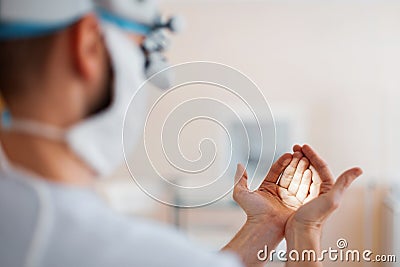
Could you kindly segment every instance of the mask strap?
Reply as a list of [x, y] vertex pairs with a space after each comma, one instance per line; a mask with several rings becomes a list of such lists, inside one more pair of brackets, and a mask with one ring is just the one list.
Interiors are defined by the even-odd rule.
[[1, 114], [1, 129], [5, 131], [11, 131], [24, 133], [45, 138], [50, 140], [59, 141], [65, 141], [65, 131], [61, 129], [54, 126], [32, 120], [18, 119], [13, 118], [8, 110], [4, 110]]

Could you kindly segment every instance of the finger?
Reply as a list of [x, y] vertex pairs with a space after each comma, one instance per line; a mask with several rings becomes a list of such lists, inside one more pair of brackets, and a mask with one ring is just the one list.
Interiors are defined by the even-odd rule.
[[302, 148], [300, 145], [297, 144], [293, 146], [293, 152], [301, 152]]
[[306, 203], [311, 200], [319, 196], [320, 194], [320, 184], [311, 183], [309, 191], [310, 192], [309, 194], [304, 201], [304, 203]]
[[307, 169], [304, 173], [301, 180], [301, 183], [297, 192], [296, 197], [299, 201], [303, 203], [309, 193], [311, 183], [312, 179], [312, 174], [311, 170]]
[[307, 158], [303, 157], [299, 162], [292, 180], [288, 188], [288, 190], [292, 195], [296, 195], [300, 185], [302, 178], [303, 175], [306, 169], [308, 169], [309, 165], [309, 162]]
[[280, 157], [271, 167], [265, 179], [265, 181], [276, 183], [279, 178], [281, 174], [289, 164], [290, 163], [292, 159], [292, 155], [290, 153], [286, 153]]
[[311, 170], [312, 174], [312, 182], [319, 185], [323, 182], [322, 181], [320, 177], [318, 172], [316, 170], [313, 165], [310, 165], [309, 168]]
[[310, 167], [309, 167], [312, 173], [312, 183], [310, 187], [310, 196], [312, 199], [318, 196], [319, 196], [320, 192], [320, 188], [322, 183], [322, 181], [319, 175], [319, 174], [311, 164]]
[[235, 189], [238, 190], [247, 190], [248, 192], [247, 181], [247, 173], [243, 165], [239, 163], [238, 165], [237, 163], [237, 169], [236, 171], [234, 180], [235, 184]]
[[362, 170], [359, 168], [353, 168], [346, 171], [341, 175], [338, 178], [333, 187], [331, 191], [335, 201], [338, 203], [346, 189], [350, 186], [353, 181], [362, 174]]
[[281, 187], [278, 187], [278, 194], [279, 196], [282, 200], [285, 205], [293, 209], [297, 209], [298, 207], [302, 205], [302, 204], [295, 196], [291, 194], [285, 189]]
[[322, 181], [321, 180], [318, 173], [312, 165], [310, 165], [309, 168], [311, 170], [312, 176], [310, 188], [310, 192], [309, 194], [304, 201], [304, 203], [306, 203], [313, 199], [314, 199], [320, 195], [320, 189]]
[[295, 152], [293, 155], [290, 163], [283, 172], [283, 173], [279, 181], [279, 185], [285, 188], [288, 188], [296, 170], [298, 164], [300, 160], [303, 156], [303, 154], [299, 152]]
[[326, 162], [308, 145], [303, 145], [302, 150], [303, 154], [309, 159], [310, 163], [314, 166], [315, 170], [319, 175], [320, 178], [323, 184], [324, 183], [333, 184], [333, 176]]

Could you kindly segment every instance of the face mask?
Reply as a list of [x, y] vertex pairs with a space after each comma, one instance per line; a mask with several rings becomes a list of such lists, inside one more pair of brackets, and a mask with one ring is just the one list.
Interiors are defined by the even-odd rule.
[[[66, 130], [59, 129], [36, 121], [32, 121], [16, 118], [12, 118], [8, 113], [3, 113], [2, 123], [4, 130], [20, 131], [50, 139], [59, 140], [66, 142], [72, 151], [97, 173], [99, 177], [108, 176], [123, 160], [123, 146], [122, 141], [124, 116], [132, 96], [139, 88], [141, 84], [145, 79], [143, 70], [144, 60], [143, 54], [139, 47], [128, 38], [125, 33], [114, 25], [104, 24], [103, 29], [105, 41], [109, 52], [114, 73], [113, 96], [112, 103], [104, 110], [87, 118], [79, 123]], [[137, 122], [132, 121], [126, 125], [125, 133], [129, 133], [130, 139], [125, 141], [125, 148], [129, 147], [133, 148], [140, 136], [143, 129], [134, 126], [141, 125], [144, 119], [144, 115], [139, 112], [137, 118]], [[145, 111], [146, 98], [139, 102], [143, 106], [136, 109]]]

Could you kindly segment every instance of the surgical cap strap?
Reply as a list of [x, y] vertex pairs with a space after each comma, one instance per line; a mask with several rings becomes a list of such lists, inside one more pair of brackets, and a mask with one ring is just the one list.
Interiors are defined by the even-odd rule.
[[144, 35], [146, 35], [150, 33], [152, 29], [152, 27], [147, 25], [136, 22], [132, 20], [126, 19], [116, 15], [102, 8], [98, 8], [96, 12], [100, 17], [102, 19], [109, 22], [113, 23], [122, 29], [133, 33]]
[[77, 21], [82, 17], [80, 16], [73, 19], [63, 22], [48, 24], [44, 23], [32, 22], [0, 22], [0, 40], [8, 40], [13, 39], [33, 37], [46, 35], [68, 27]]

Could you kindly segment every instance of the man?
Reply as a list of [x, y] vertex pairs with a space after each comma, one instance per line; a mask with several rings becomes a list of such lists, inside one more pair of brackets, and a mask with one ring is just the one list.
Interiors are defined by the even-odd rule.
[[294, 154], [285, 154], [274, 163], [259, 189], [251, 193], [247, 188], [245, 171], [240, 164], [235, 177], [237, 183], [233, 194], [234, 198], [247, 214], [247, 221], [233, 239], [218, 253], [211, 253], [189, 242], [174, 230], [145, 220], [125, 218], [108, 209], [92, 189], [94, 179], [111, 171], [122, 157], [122, 148], [119, 144], [125, 100], [144, 78], [144, 56], [139, 47], [146, 33], [126, 33], [115, 23], [101, 24], [101, 20], [91, 1], [75, 0], [54, 1], [0, 0], [0, 88], [6, 108], [2, 116], [0, 162], [0, 266], [243, 266], [260, 266], [264, 264], [257, 259], [257, 252], [266, 245], [272, 250], [285, 236], [289, 247], [301, 249], [318, 248], [321, 228], [326, 217], [336, 208], [345, 189], [362, 172], [357, 168], [347, 171], [334, 183], [326, 163], [308, 146], [294, 146]]

